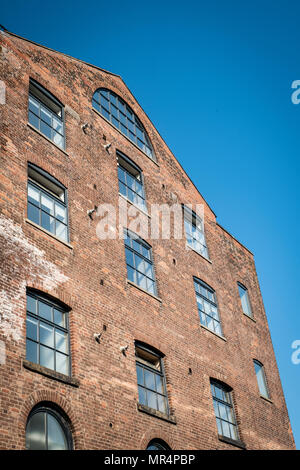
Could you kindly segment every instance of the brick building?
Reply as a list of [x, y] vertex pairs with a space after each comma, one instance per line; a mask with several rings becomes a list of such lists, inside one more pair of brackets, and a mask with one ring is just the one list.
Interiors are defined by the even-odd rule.
[[[252, 253], [217, 223], [215, 214], [188, 177], [121, 78], [116, 75], [2, 30], [0, 34], [1, 80], [0, 85], [1, 139], [0, 221], [1, 270], [0, 293], [0, 448], [144, 449], [149, 448], [196, 449], [294, 449], [294, 443], [254, 264]], [[135, 210], [150, 227], [152, 204], [181, 207], [183, 237], [137, 237], [132, 227]], [[118, 209], [120, 202], [133, 211], [126, 226], [110, 224], [110, 239], [101, 238], [102, 207], [108, 203]], [[202, 218], [193, 207], [197, 204], [203, 208]], [[125, 238], [113, 236], [125, 230]]]

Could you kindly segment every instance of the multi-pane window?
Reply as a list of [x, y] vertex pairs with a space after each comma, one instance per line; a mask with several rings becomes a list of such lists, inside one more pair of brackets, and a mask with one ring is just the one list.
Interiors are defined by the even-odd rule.
[[231, 392], [228, 387], [224, 385], [217, 382], [211, 381], [211, 389], [215, 414], [217, 423], [218, 433], [221, 436], [229, 438], [233, 440], [239, 440], [237, 425], [234, 411], [232, 399]]
[[203, 220], [192, 211], [185, 206], [183, 207], [184, 213], [184, 223], [187, 241], [187, 244], [197, 252], [207, 258], [209, 257], [205, 238]]
[[160, 355], [149, 349], [139, 344], [136, 344], [136, 362], [137, 378], [139, 398], [139, 403], [146, 406], [168, 415], [168, 405], [162, 359]]
[[254, 359], [254, 365], [257, 381], [260, 394], [262, 396], [269, 399], [270, 398], [266, 380], [266, 378], [263, 365], [258, 361]]
[[159, 439], [154, 439], [149, 442], [149, 443], [146, 450], [153, 450], [160, 451], [167, 450], [171, 450], [169, 446], [163, 441]]
[[196, 295], [198, 310], [199, 315], [201, 324], [219, 335], [222, 335], [222, 331], [221, 324], [219, 316], [217, 303], [216, 298], [215, 291], [202, 281], [194, 277], [194, 283]]
[[147, 291], [155, 295], [157, 294], [151, 247], [146, 242], [136, 235], [128, 230], [126, 230], [124, 234], [125, 240], [125, 250], [128, 279]]
[[248, 292], [248, 291], [242, 284], [238, 283], [239, 294], [240, 296], [243, 312], [246, 315], [250, 317], [252, 317], [252, 312], [249, 299]]
[[57, 304], [51, 302], [35, 293], [31, 291], [27, 293], [27, 318], [26, 341], [26, 359], [31, 362], [35, 363], [66, 375], [70, 374], [69, 336], [68, 317], [68, 313]]
[[37, 167], [29, 163], [28, 168], [28, 219], [45, 229], [64, 241], [68, 241], [68, 225], [67, 202], [67, 193], [65, 188], [56, 179]]
[[132, 162], [128, 160], [125, 156], [118, 154], [118, 169], [119, 191], [123, 195], [134, 204], [140, 207], [141, 209], [146, 210], [145, 195], [144, 193], [143, 178], [141, 170]]
[[54, 142], [55, 144], [64, 149], [65, 145], [64, 128], [64, 112], [62, 104], [51, 94], [40, 85], [34, 81], [30, 79], [29, 92], [29, 100], [28, 115], [29, 123], [37, 129], [48, 138]]
[[37, 408], [30, 414], [26, 428], [26, 449], [31, 450], [72, 450], [72, 439], [69, 427], [63, 418], [55, 410], [48, 407], [41, 406]]
[[93, 107], [99, 112], [125, 135], [132, 141], [152, 159], [155, 160], [153, 149], [148, 136], [142, 124], [136, 115], [126, 103], [118, 95], [107, 89], [99, 88], [101, 89], [96, 90], [93, 96], [92, 103]]

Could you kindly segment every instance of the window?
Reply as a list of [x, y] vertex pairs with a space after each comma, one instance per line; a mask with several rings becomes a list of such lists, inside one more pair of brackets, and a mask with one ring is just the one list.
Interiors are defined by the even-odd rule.
[[154, 272], [151, 248], [146, 242], [136, 235], [128, 230], [125, 230], [125, 252], [126, 258], [128, 279], [147, 291], [155, 295], [157, 294]]
[[136, 115], [124, 101], [124, 100], [110, 90], [101, 88], [96, 90], [93, 96], [92, 103], [93, 107], [103, 115], [108, 120], [133, 142], [152, 159], [155, 160], [155, 156], [148, 136], [142, 124]]
[[30, 79], [29, 90], [29, 100], [28, 115], [29, 123], [57, 145], [63, 149], [65, 148], [64, 125], [64, 110], [62, 105], [55, 97], [36, 82]]
[[160, 451], [167, 450], [171, 450], [169, 446], [163, 441], [159, 439], [154, 439], [149, 442], [149, 443], [146, 450], [155, 450]]
[[145, 196], [144, 192], [143, 179], [141, 170], [132, 162], [124, 156], [118, 154], [118, 168], [119, 190], [122, 195], [123, 195], [134, 204], [140, 207], [141, 209], [146, 210]]
[[267, 386], [266, 378], [263, 365], [258, 361], [254, 359], [254, 365], [257, 381], [260, 394], [262, 396], [269, 399], [270, 398]]
[[206, 244], [204, 230], [203, 221], [195, 213], [185, 206], [183, 206], [184, 214], [184, 223], [187, 241], [187, 244], [197, 252], [204, 256], [206, 258], [208, 258], [208, 252]]
[[218, 433], [219, 435], [236, 441], [239, 440], [237, 425], [233, 407], [231, 392], [229, 388], [224, 384], [220, 384], [219, 382], [211, 381], [211, 389], [215, 414], [217, 423]]
[[250, 304], [249, 299], [248, 292], [247, 290], [242, 284], [238, 283], [239, 294], [240, 296], [243, 312], [246, 315], [252, 318], [252, 313]]
[[199, 315], [201, 324], [219, 335], [222, 335], [222, 330], [218, 310], [216, 298], [214, 290], [202, 281], [194, 277], [194, 283], [196, 295], [198, 310]]
[[68, 423], [62, 416], [62, 415], [55, 410], [47, 406], [39, 406], [32, 411], [29, 417], [26, 428], [26, 449], [31, 450], [72, 450], [72, 438]]
[[30, 290], [27, 294], [27, 312], [26, 353], [26, 360], [32, 362], [66, 375], [70, 375], [69, 335], [68, 317], [68, 313], [57, 304]]
[[64, 241], [68, 241], [68, 224], [67, 201], [67, 192], [64, 186], [44, 171], [32, 164], [28, 164], [28, 219], [45, 229]]
[[168, 406], [163, 365], [161, 356], [157, 353], [140, 344], [136, 344], [136, 362], [137, 378], [139, 398], [139, 403], [148, 407], [168, 415]]

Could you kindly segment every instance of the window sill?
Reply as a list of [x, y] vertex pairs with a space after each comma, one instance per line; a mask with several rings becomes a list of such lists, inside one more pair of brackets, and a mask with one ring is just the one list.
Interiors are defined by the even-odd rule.
[[243, 312], [243, 315], [254, 322], [255, 324], [256, 322], [256, 320], [250, 316]]
[[114, 129], [120, 134], [127, 140], [144, 155], [152, 162], [159, 167], [160, 166], [155, 160], [150, 157], [136, 144], [131, 140], [116, 127], [107, 119], [100, 113], [94, 108], [92, 106], [92, 110], [99, 116], [107, 122]]
[[208, 258], [203, 255], [199, 252], [197, 251], [189, 245], [186, 242], [186, 248], [196, 253], [197, 254], [202, 258], [211, 264], [212, 264], [212, 261]]
[[227, 342], [227, 340], [224, 336], [220, 335], [215, 332], [211, 330], [205, 326], [201, 324], [200, 323], [201, 328], [202, 328], [207, 331], [211, 333], [217, 337], [221, 339], [226, 342]]
[[72, 386], [77, 388], [80, 384], [79, 380], [73, 377], [68, 376], [52, 370], [38, 364], [33, 363], [27, 360], [23, 360], [22, 363], [24, 368], [25, 368], [31, 371], [36, 372], [40, 374], [53, 379]]
[[132, 286], [136, 288], [142, 292], [147, 294], [161, 303], [162, 303], [162, 299], [153, 294], [142, 288], [133, 282], [127, 279], [127, 283]]
[[238, 440], [234, 440], [225, 436], [219, 435], [218, 434], [218, 439], [221, 441], [226, 443], [240, 448], [245, 450], [246, 448], [246, 446], [242, 441]]
[[260, 399], [261, 398], [271, 404], [273, 404], [273, 401], [270, 399], [262, 395], [260, 395]]
[[163, 420], [168, 422], [172, 424], [177, 424], [176, 418], [174, 416], [165, 414], [149, 407], [145, 405], [138, 403], [137, 406], [137, 410], [141, 412], [143, 412], [147, 414]]
[[26, 218], [25, 221], [27, 223], [38, 229], [48, 235], [49, 235], [53, 238], [61, 243], [71, 249], [73, 249], [73, 246], [68, 243], [69, 242], [64, 241], [61, 239], [57, 237], [52, 233], [48, 231], [42, 227], [37, 224]]
[[142, 213], [149, 218], [151, 218], [151, 216], [145, 211], [131, 201], [125, 196], [119, 192], [119, 196], [123, 198], [124, 200], [137, 209]]
[[56, 147], [58, 150], [62, 151], [65, 155], [69, 156], [69, 154], [63, 149], [56, 144], [55, 143], [32, 125], [29, 123], [27, 123], [27, 126], [34, 131], [39, 135]]

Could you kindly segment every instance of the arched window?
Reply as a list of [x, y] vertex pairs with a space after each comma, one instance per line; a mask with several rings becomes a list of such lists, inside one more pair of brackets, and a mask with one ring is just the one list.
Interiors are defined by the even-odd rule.
[[254, 364], [255, 372], [257, 380], [259, 390], [260, 394], [262, 397], [270, 399], [269, 391], [268, 390], [266, 378], [263, 364], [261, 363], [257, 360], [253, 360]]
[[222, 332], [221, 323], [219, 315], [216, 297], [215, 291], [209, 286], [198, 278], [194, 277], [194, 283], [196, 295], [198, 311], [200, 319], [201, 324], [215, 333], [222, 336]]
[[124, 101], [124, 100], [108, 89], [100, 88], [95, 91], [92, 100], [92, 106], [99, 112], [117, 128], [140, 148], [144, 152], [152, 159], [155, 160], [155, 157], [151, 143], [144, 127], [136, 115]]
[[33, 409], [29, 416], [26, 428], [26, 449], [31, 450], [72, 450], [72, 437], [69, 425], [66, 419], [57, 411], [48, 404], [41, 404]]
[[159, 439], [154, 439], [149, 442], [149, 443], [146, 450], [155, 450], [159, 451], [166, 450], [171, 450], [169, 446], [163, 441]]
[[232, 396], [232, 389], [228, 386], [215, 380], [211, 379], [211, 389], [213, 401], [214, 408], [217, 424], [218, 432], [219, 436], [227, 438], [235, 441], [239, 441], [239, 437], [237, 423], [234, 408]]

